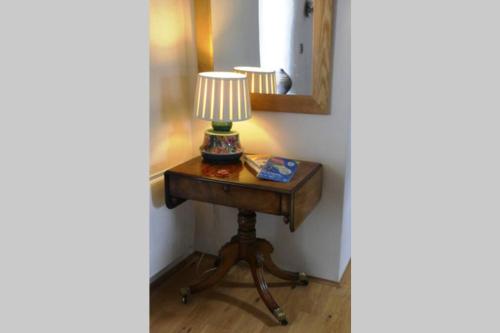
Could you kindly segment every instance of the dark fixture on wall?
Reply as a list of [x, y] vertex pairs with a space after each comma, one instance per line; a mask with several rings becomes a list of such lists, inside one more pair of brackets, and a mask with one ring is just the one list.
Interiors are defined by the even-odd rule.
[[313, 12], [314, 8], [313, 7], [313, 1], [311, 0], [306, 0], [304, 9], [304, 13], [305, 17], [309, 17]]

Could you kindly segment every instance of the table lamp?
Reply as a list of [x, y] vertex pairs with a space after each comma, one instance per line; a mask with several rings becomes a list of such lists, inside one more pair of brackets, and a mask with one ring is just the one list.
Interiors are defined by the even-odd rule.
[[248, 79], [250, 92], [252, 93], [271, 94], [276, 94], [276, 76], [274, 70], [269, 70], [258, 67], [238, 66], [233, 68], [236, 72], [246, 74]]
[[194, 112], [196, 117], [202, 119], [212, 121], [212, 128], [205, 131], [203, 144], [200, 147], [201, 154], [206, 161], [218, 163], [221, 162], [238, 162], [243, 152], [239, 139], [239, 133], [235, 131], [231, 131], [232, 122], [245, 120], [251, 118], [251, 111], [250, 98], [246, 76], [244, 74], [232, 72], [203, 72], [198, 74], [194, 105]]

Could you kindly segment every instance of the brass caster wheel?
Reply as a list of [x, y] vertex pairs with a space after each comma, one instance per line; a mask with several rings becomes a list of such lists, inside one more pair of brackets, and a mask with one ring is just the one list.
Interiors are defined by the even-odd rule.
[[189, 295], [190, 295], [190, 291], [189, 288], [181, 288], [180, 292], [181, 294], [181, 300], [183, 304], [187, 304]]
[[309, 280], [307, 276], [304, 272], [300, 272], [299, 275], [299, 283], [304, 286], [307, 286], [309, 284]]
[[285, 314], [280, 308], [276, 308], [273, 312], [274, 316], [277, 318], [280, 323], [280, 324], [284, 326], [288, 324], [288, 321]]

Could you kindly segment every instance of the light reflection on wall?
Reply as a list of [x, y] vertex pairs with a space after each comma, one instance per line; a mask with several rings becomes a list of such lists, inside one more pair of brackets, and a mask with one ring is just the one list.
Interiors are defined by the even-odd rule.
[[150, 2], [150, 55], [153, 60], [161, 62], [172, 58], [173, 55], [171, 51], [185, 41], [183, 15], [179, 15], [178, 1], [152, 0]]
[[150, 0], [150, 172], [155, 173], [192, 157], [191, 126], [192, 100], [194, 92], [194, 80], [196, 76], [196, 50], [194, 44], [192, 25], [192, 3], [184, 0]]
[[185, 160], [191, 157], [191, 138], [190, 140], [191, 126], [189, 120], [181, 120], [179, 121], [169, 121], [169, 123], [156, 126], [156, 133], [152, 134], [150, 142], [155, 143], [151, 148], [150, 154], [151, 166], [151, 173], [154, 173], [160, 170], [184, 161]]
[[246, 121], [237, 122], [233, 124], [234, 129], [240, 133], [240, 137], [241, 143], [245, 151], [251, 153], [260, 153], [283, 154], [283, 148], [279, 139], [281, 128], [277, 128], [273, 127], [263, 119], [254, 113], [252, 113], [252, 118]]

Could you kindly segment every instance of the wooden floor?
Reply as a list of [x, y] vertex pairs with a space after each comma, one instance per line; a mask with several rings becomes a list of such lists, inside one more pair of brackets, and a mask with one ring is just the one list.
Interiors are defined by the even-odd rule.
[[[170, 277], [152, 289], [150, 297], [150, 333], [166, 332], [201, 333], [223, 333], [236, 332], [240, 333], [289, 332], [312, 332], [317, 333], [324, 332], [349, 333], [351, 326], [351, 301], [350, 264], [340, 285], [313, 279], [308, 286], [297, 286], [266, 274], [266, 278], [271, 289], [272, 294], [286, 314], [290, 323], [286, 326], [281, 326], [264, 305], [254, 287], [250, 272], [245, 262], [233, 267], [223, 281], [211, 289], [191, 296], [187, 305], [181, 303], [179, 292], [179, 288], [187, 285], [196, 280], [196, 265], [200, 256], [196, 256]], [[214, 258], [205, 256], [201, 262], [199, 273], [211, 267]]]

